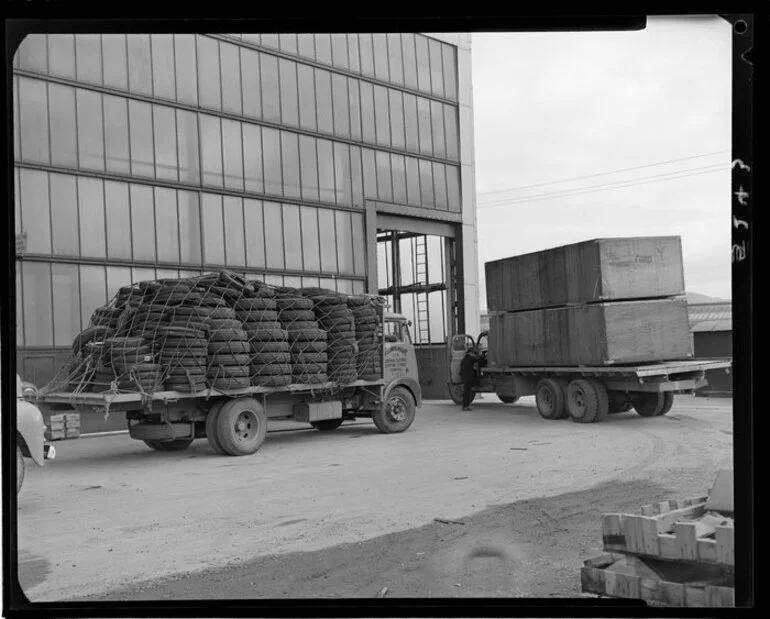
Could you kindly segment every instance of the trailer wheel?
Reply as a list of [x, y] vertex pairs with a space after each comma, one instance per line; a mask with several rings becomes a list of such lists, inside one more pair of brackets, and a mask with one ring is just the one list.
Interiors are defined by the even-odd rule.
[[19, 446], [17, 444], [17, 454], [16, 458], [17, 466], [17, 494], [19, 493], [22, 487], [25, 475], [25, 464], [23, 455]]
[[[463, 405], [463, 396], [464, 386], [461, 384], [453, 383], [449, 383], [448, 388], [449, 394], [451, 399], [455, 404], [459, 405]], [[475, 398], [476, 392], [471, 392], [471, 403]]]
[[178, 451], [186, 449], [193, 441], [193, 439], [178, 439], [172, 441], [144, 440], [143, 442], [152, 449], [158, 451]]
[[633, 407], [640, 416], [647, 417], [654, 417], [660, 415], [665, 403], [664, 393], [656, 392], [637, 393], [632, 399]]
[[315, 428], [320, 431], [331, 431], [335, 430], [343, 423], [343, 419], [330, 419], [313, 422], [310, 423]]
[[497, 394], [497, 396], [500, 400], [502, 402], [506, 404], [510, 404], [514, 403], [519, 400], [519, 397], [515, 396], [507, 396], [499, 394]]
[[413, 423], [416, 412], [416, 403], [411, 393], [403, 387], [394, 387], [390, 392], [388, 399], [384, 402], [382, 406], [372, 413], [372, 418], [377, 428], [384, 433], [396, 433], [405, 431]]
[[214, 435], [218, 443], [226, 454], [236, 456], [254, 454], [264, 441], [267, 429], [267, 418], [262, 405], [253, 397], [241, 397], [227, 401], [218, 412], [214, 428]]
[[608, 413], [608, 398], [606, 390], [603, 384], [595, 380], [577, 379], [569, 383], [567, 390], [567, 406], [569, 414], [573, 421], [580, 423], [592, 423], [604, 420]]
[[205, 424], [205, 434], [210, 447], [218, 454], [225, 455], [225, 452], [217, 440], [216, 425], [218, 415], [220, 410], [224, 404], [226, 400], [219, 400], [214, 402], [207, 412]]
[[538, 382], [536, 390], [536, 404], [538, 411], [543, 418], [551, 420], [562, 419], [566, 413], [566, 386], [565, 381], [557, 379], [544, 379]]
[[609, 408], [608, 413], [611, 414], [621, 413], [629, 411], [633, 405], [629, 397], [626, 393], [618, 391], [608, 391], [609, 403]]
[[670, 392], [664, 392], [664, 400], [663, 405], [661, 410], [658, 414], [658, 416], [662, 416], [668, 413], [671, 409], [673, 405], [674, 399], [674, 393]]

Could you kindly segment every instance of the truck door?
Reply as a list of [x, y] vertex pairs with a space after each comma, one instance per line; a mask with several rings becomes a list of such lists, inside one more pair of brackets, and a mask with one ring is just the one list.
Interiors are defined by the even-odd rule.
[[460, 373], [460, 369], [461, 363], [467, 351], [475, 346], [475, 341], [470, 335], [464, 334], [458, 334], [450, 338], [448, 347], [449, 353], [449, 362], [450, 384], [455, 385], [462, 384]]

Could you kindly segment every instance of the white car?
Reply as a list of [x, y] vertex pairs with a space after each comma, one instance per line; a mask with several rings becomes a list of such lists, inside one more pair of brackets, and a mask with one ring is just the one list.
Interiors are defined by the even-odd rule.
[[37, 391], [33, 384], [22, 381], [17, 373], [17, 431], [16, 435], [17, 471], [17, 494], [22, 488], [25, 472], [25, 458], [29, 458], [39, 466], [43, 466], [45, 459], [55, 459], [55, 448], [51, 445], [46, 443], [45, 436], [46, 428], [42, 413], [34, 403], [34, 399]]

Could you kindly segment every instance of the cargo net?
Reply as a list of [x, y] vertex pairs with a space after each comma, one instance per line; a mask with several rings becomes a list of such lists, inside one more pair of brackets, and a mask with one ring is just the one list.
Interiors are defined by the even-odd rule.
[[164, 390], [199, 392], [211, 389], [226, 391], [258, 386], [276, 388], [304, 384], [317, 389], [332, 388], [359, 380], [376, 380], [382, 377], [381, 330], [384, 300], [370, 295], [347, 295], [320, 288], [300, 288], [274, 287], [227, 271], [192, 278], [145, 281], [121, 288], [108, 304], [93, 311], [89, 326], [74, 339], [72, 357], [41, 392], [151, 393]]

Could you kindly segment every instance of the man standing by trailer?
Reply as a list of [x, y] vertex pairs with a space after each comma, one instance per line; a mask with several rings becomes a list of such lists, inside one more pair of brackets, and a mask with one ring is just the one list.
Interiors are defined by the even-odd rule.
[[460, 369], [460, 376], [463, 383], [463, 391], [462, 410], [467, 411], [471, 410], [470, 405], [473, 399], [473, 388], [477, 379], [477, 367], [479, 360], [479, 355], [475, 348], [472, 348], [467, 351], [465, 356], [461, 362]]

